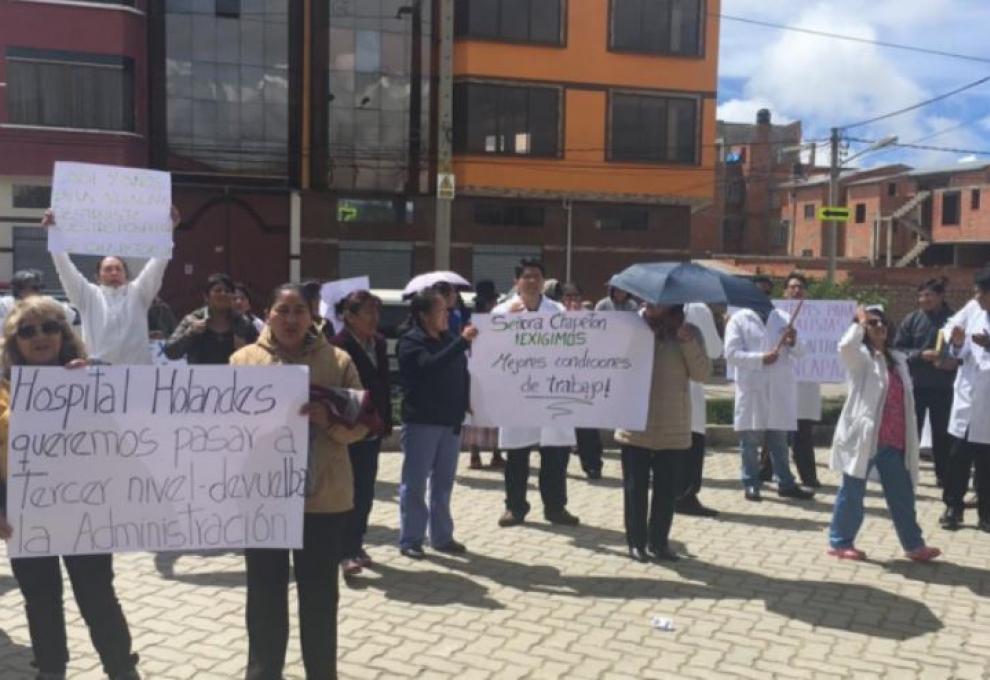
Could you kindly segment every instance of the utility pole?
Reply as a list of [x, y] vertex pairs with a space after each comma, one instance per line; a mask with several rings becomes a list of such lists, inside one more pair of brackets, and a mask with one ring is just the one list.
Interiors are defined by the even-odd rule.
[[[439, 21], [435, 29], [439, 35], [438, 94], [437, 101], [438, 110], [436, 135], [437, 153], [437, 173], [452, 173], [453, 104], [454, 0], [438, 0], [440, 8]], [[449, 270], [451, 265], [451, 219], [452, 197], [442, 196], [437, 190], [435, 208], [435, 268], [439, 270]]]
[[406, 192], [410, 199], [420, 193], [420, 172], [421, 136], [422, 87], [422, 0], [414, 0], [409, 10], [411, 20], [411, 47], [409, 129], [407, 171]]
[[[840, 128], [831, 128], [831, 155], [829, 181], [829, 206], [836, 206], [838, 202], [840, 170], [839, 156], [840, 148]], [[827, 234], [827, 279], [829, 283], [834, 283], [836, 274], [836, 268], [838, 237], [838, 223], [834, 220], [829, 220]]]

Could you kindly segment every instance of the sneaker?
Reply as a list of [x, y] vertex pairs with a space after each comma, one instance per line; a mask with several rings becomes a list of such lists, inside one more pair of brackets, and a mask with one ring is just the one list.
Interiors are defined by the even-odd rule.
[[939, 524], [944, 530], [954, 531], [959, 529], [963, 520], [963, 515], [962, 513], [952, 509], [948, 509], [939, 517]]
[[510, 510], [506, 510], [497, 522], [500, 527], [510, 527], [520, 525], [524, 523], [524, 517], [520, 517], [516, 515]]
[[363, 568], [369, 568], [374, 564], [372, 558], [363, 548], [359, 550], [358, 554], [355, 559], [359, 565]]
[[778, 496], [784, 498], [789, 498], [799, 500], [810, 500], [814, 498], [814, 492], [804, 489], [796, 485], [795, 486], [778, 490]]
[[576, 516], [570, 513], [564, 508], [561, 508], [557, 510], [545, 512], [545, 518], [553, 524], [571, 526], [575, 526], [579, 524], [579, 518]]
[[362, 566], [357, 559], [351, 558], [341, 561], [341, 569], [345, 577], [355, 576], [361, 574], [362, 570]]
[[674, 508], [676, 513], [690, 516], [705, 517], [717, 517], [718, 511], [704, 506], [696, 496], [690, 496], [680, 499]]
[[416, 560], [423, 559], [425, 556], [425, 552], [421, 546], [400, 547], [400, 554], [408, 558]]
[[866, 559], [866, 554], [864, 551], [851, 547], [846, 547], [844, 548], [830, 548], [827, 552], [828, 555], [836, 557], [841, 560], [862, 561]]
[[649, 561], [649, 556], [643, 548], [639, 547], [631, 546], [628, 550], [630, 558], [636, 562], [645, 563]]
[[942, 552], [937, 548], [927, 546], [923, 546], [905, 554], [911, 560], [917, 562], [928, 562], [940, 556]]
[[457, 555], [466, 553], [467, 549], [465, 545], [454, 540], [451, 541], [441, 546], [435, 546], [434, 550], [444, 553]]
[[653, 560], [659, 562], [675, 562], [680, 560], [682, 558], [677, 553], [668, 546], [661, 547], [648, 547], [648, 552]]
[[760, 490], [758, 487], [746, 487], [744, 494], [744, 496], [747, 501], [758, 502], [762, 501], [762, 498]]

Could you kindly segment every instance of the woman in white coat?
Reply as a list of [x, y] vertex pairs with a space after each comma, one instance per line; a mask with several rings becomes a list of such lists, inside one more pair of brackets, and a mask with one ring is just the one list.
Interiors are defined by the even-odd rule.
[[939, 550], [925, 545], [915, 512], [914, 490], [918, 477], [918, 435], [910, 374], [903, 356], [891, 352], [892, 333], [882, 307], [858, 308], [856, 320], [839, 342], [839, 354], [847, 371], [849, 394], [837, 424], [833, 444], [830, 468], [844, 475], [837, 495], [829, 535], [829, 554], [840, 559], [863, 560], [867, 556], [853, 544], [863, 521], [866, 479], [878, 475], [899, 540], [907, 556], [914, 561], [929, 561], [941, 554]]

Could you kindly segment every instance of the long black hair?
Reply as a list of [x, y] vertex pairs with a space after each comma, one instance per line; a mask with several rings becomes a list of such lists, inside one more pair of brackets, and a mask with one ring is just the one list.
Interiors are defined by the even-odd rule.
[[887, 331], [885, 345], [881, 348], [875, 347], [871, 339], [868, 331], [864, 334], [863, 343], [871, 352], [882, 352], [889, 371], [896, 369], [896, 362], [891, 351], [891, 347], [894, 337], [893, 329], [882, 308], [878, 307], [869, 307], [865, 309], [867, 315], [877, 317], [881, 322]]

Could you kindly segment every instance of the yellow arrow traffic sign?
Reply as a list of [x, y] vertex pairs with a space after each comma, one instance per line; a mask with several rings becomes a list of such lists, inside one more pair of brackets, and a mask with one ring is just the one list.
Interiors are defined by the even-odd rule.
[[846, 207], [836, 206], [821, 206], [817, 212], [817, 219], [820, 221], [847, 221], [850, 217], [850, 209]]

